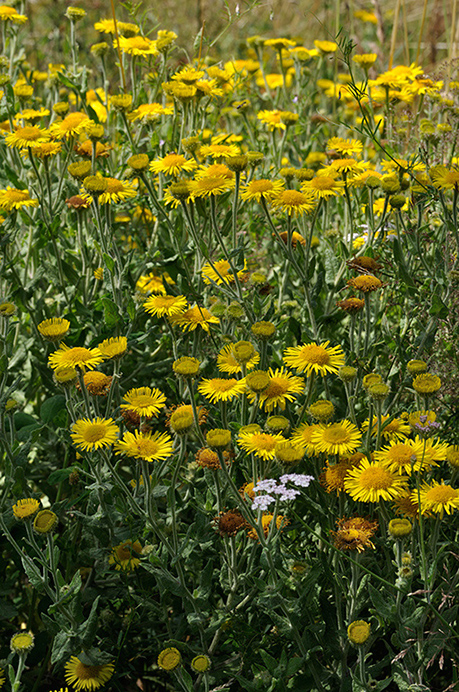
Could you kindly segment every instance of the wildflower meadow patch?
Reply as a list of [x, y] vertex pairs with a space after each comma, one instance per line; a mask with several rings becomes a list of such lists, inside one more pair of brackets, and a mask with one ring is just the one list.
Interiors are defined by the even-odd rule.
[[360, 8], [354, 16], [368, 27], [360, 47], [342, 32], [305, 45], [296, 38], [250, 36], [240, 52], [214, 59], [201, 36], [188, 58], [175, 32], [137, 19], [129, 3], [91, 25], [94, 41], [87, 55], [77, 49], [85, 8], [67, 7], [68, 53], [45, 67], [19, 49], [28, 30], [27, 9], [16, 3], [1, 6], [0, 107], [0, 502], [1, 582], [0, 605], [0, 688], [14, 692], [159, 691], [436, 692], [458, 689], [459, 372], [457, 355], [459, 306], [458, 159], [459, 83], [454, 62], [426, 75], [418, 61], [403, 65], [374, 50], [377, 15]]

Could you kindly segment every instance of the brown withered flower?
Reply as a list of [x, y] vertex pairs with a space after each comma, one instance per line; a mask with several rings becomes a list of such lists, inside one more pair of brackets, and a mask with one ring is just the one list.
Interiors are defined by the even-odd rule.
[[241, 530], [245, 529], [248, 525], [243, 516], [238, 509], [233, 509], [224, 512], [220, 512], [218, 516], [214, 518], [215, 525], [219, 532], [220, 536], [234, 536]]
[[337, 531], [331, 532], [335, 539], [334, 546], [341, 550], [355, 550], [360, 553], [366, 549], [375, 547], [371, 539], [378, 527], [378, 522], [373, 522], [362, 517], [354, 517], [348, 519], [344, 518], [337, 520]]

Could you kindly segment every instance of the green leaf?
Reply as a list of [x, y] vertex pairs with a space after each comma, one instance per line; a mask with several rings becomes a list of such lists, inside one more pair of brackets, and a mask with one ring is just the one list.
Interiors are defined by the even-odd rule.
[[75, 467], [69, 467], [65, 469], [58, 469], [53, 472], [48, 476], [47, 481], [50, 484], [56, 484], [64, 481], [68, 479], [71, 474], [75, 469]]
[[40, 417], [43, 422], [47, 424], [51, 423], [61, 412], [63, 409], [65, 410], [66, 403], [64, 395], [56, 395], [46, 400], [45, 400], [40, 409]]
[[113, 274], [115, 263], [114, 259], [109, 255], [105, 253], [103, 253], [103, 258], [106, 266], [111, 275], [112, 274]]
[[41, 573], [37, 566], [33, 562], [30, 558], [26, 557], [22, 557], [21, 560], [24, 570], [32, 586], [34, 587], [39, 591], [41, 591], [43, 586], [43, 581]]
[[371, 601], [377, 613], [385, 619], [391, 620], [393, 618], [395, 611], [395, 605], [388, 596], [389, 595], [384, 595], [371, 584], [368, 584], [368, 589]]
[[91, 609], [89, 616], [86, 622], [83, 626], [82, 639], [82, 643], [85, 648], [87, 648], [91, 646], [95, 637], [97, 629], [98, 623], [97, 609], [100, 597], [98, 595], [93, 603]]
[[107, 297], [102, 298], [102, 302], [104, 310], [104, 316], [105, 324], [111, 329], [117, 325], [121, 320], [116, 304], [110, 299]]
[[278, 660], [274, 658], [264, 650], [260, 650], [260, 654], [270, 674], [274, 676], [276, 670], [279, 664]]
[[449, 313], [448, 307], [445, 304], [437, 294], [433, 292], [432, 299], [432, 303], [429, 312], [430, 315], [436, 316], [440, 319], [446, 319]]
[[291, 658], [288, 662], [286, 669], [286, 677], [290, 677], [294, 675], [300, 670], [303, 665], [303, 659], [298, 657], [294, 657], [296, 658]]

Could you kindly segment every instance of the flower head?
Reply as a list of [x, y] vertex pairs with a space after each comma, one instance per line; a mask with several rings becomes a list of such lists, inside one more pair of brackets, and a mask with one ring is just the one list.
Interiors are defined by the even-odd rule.
[[246, 389], [244, 380], [237, 380], [233, 378], [214, 378], [212, 379], [203, 379], [198, 386], [198, 391], [213, 403], [216, 403], [220, 401], [230, 401], [242, 395]]
[[354, 424], [347, 420], [344, 420], [339, 422], [327, 425], [322, 425], [318, 426], [312, 435], [311, 441], [317, 452], [323, 452], [330, 455], [334, 454], [343, 455], [352, 454], [357, 449], [361, 442], [362, 434]]
[[[431, 513], [438, 514], [442, 518], [445, 512], [449, 515], [459, 508], [459, 490], [454, 488], [450, 485], [433, 480], [429, 483], [424, 483], [420, 490], [420, 510], [422, 514], [427, 514]], [[411, 498], [417, 505], [418, 499], [418, 495], [417, 491], [413, 491]]]
[[425, 396], [433, 394], [439, 390], [441, 386], [441, 379], [436, 375], [429, 373], [421, 373], [416, 376], [413, 381], [413, 389], [418, 393]]
[[358, 620], [353, 622], [349, 625], [347, 630], [348, 638], [350, 642], [356, 645], [361, 645], [365, 643], [368, 639], [370, 635], [371, 629], [370, 624], [367, 622], [362, 620]]
[[286, 212], [290, 216], [298, 216], [313, 211], [316, 205], [316, 195], [311, 190], [300, 192], [293, 189], [287, 189], [280, 192], [270, 200], [272, 206]]
[[0, 209], [9, 212], [19, 210], [23, 207], [38, 207], [39, 203], [37, 199], [31, 199], [27, 189], [16, 189], [8, 186], [6, 190], [0, 190]]
[[265, 460], [272, 459], [275, 457], [275, 451], [277, 443], [284, 441], [283, 435], [277, 434], [271, 434], [260, 432], [255, 432], [247, 431], [239, 434], [237, 445], [249, 453], [252, 453]]
[[315, 373], [324, 376], [329, 373], [336, 373], [345, 361], [344, 353], [341, 346], [329, 347], [329, 340], [319, 345], [314, 342], [295, 347], [289, 347], [284, 352], [284, 362], [290, 367], [294, 367], [300, 372], [305, 372], [307, 377]]
[[198, 673], [203, 673], [209, 670], [211, 665], [211, 661], [209, 657], [204, 654], [200, 654], [192, 659], [191, 666], [194, 671]]
[[86, 418], [77, 420], [72, 426], [72, 431], [71, 435], [74, 445], [80, 449], [86, 451], [93, 451], [105, 447], [111, 446], [117, 439], [119, 428], [114, 422], [112, 418], [108, 419], [97, 417], [92, 419]]
[[365, 274], [354, 277], [348, 280], [347, 285], [351, 287], [364, 293], [371, 292], [377, 290], [383, 286], [383, 285], [380, 279], [374, 276], [369, 274]]
[[130, 389], [124, 396], [123, 401], [127, 403], [122, 403], [120, 408], [131, 411], [143, 417], [150, 418], [157, 415], [161, 409], [165, 406], [166, 398], [164, 394], [157, 388], [143, 387]]
[[80, 657], [72, 656], [69, 661], [65, 664], [65, 677], [67, 684], [71, 685], [78, 692], [81, 690], [88, 690], [92, 692], [105, 685], [109, 681], [113, 674], [114, 670], [114, 663], [94, 665], [84, 663], [80, 660], [81, 654]]
[[170, 320], [172, 324], [176, 324], [181, 327], [185, 331], [193, 331], [199, 327], [208, 333], [212, 324], [219, 324], [220, 320], [209, 312], [206, 308], [195, 305], [179, 315], [175, 315], [171, 316]]
[[98, 344], [98, 348], [102, 354], [105, 359], [111, 359], [116, 360], [122, 357], [125, 353], [127, 349], [127, 337], [122, 336], [106, 339], [102, 342]]
[[354, 500], [364, 502], [379, 502], [380, 499], [385, 500], [390, 500], [398, 497], [407, 487], [407, 477], [402, 475], [395, 474], [390, 471], [387, 466], [376, 462], [371, 462], [365, 457], [356, 468], [349, 470], [344, 481], [345, 490]]
[[134, 541], [128, 539], [113, 548], [109, 557], [109, 564], [115, 565], [115, 569], [119, 571], [130, 572], [140, 565], [140, 559], [136, 556], [142, 553], [142, 547], [139, 541]]
[[29, 519], [34, 516], [40, 507], [40, 503], [37, 499], [31, 498], [25, 498], [17, 501], [13, 506], [13, 513], [16, 519], [22, 520]]
[[56, 370], [71, 368], [92, 369], [104, 361], [104, 357], [98, 348], [89, 349], [84, 347], [69, 347], [62, 343], [57, 351], [51, 354], [48, 359], [49, 366]]
[[[277, 406], [284, 411], [287, 402], [293, 402], [298, 394], [301, 394], [304, 390], [304, 379], [290, 374], [284, 367], [274, 370], [270, 368], [268, 372], [269, 382], [267, 387], [260, 393], [259, 400], [259, 406], [268, 412], [273, 411]], [[255, 397], [252, 390], [248, 394], [249, 401], [253, 401]]]
[[37, 533], [42, 534], [47, 534], [53, 531], [58, 522], [58, 518], [55, 513], [48, 509], [45, 509], [38, 512], [35, 516], [33, 523], [33, 528]]
[[115, 446], [115, 454], [123, 454], [129, 457], [141, 459], [151, 462], [156, 461], [164, 461], [172, 455], [173, 451], [173, 442], [171, 437], [166, 433], [161, 433], [157, 432], [151, 433], [145, 433], [135, 430], [134, 433], [125, 432], [122, 440], [118, 441]]
[[157, 662], [158, 666], [164, 670], [168, 671], [172, 671], [180, 665], [181, 661], [181, 655], [179, 651], [174, 647], [170, 647], [161, 651], [158, 657]]
[[33, 647], [34, 643], [34, 635], [30, 632], [22, 631], [14, 635], [13, 635], [10, 641], [10, 648], [13, 653], [24, 654], [28, 653]]
[[371, 539], [378, 527], [378, 523], [375, 521], [373, 522], [361, 517], [355, 517], [347, 519], [343, 518], [337, 521], [337, 532], [332, 532], [335, 538], [335, 547], [341, 550], [355, 550], [362, 553], [366, 548], [374, 548], [375, 547]]
[[[228, 344], [222, 348], [217, 357], [217, 366], [220, 371], [230, 374], [240, 373], [242, 370], [241, 360], [237, 358], [236, 344]], [[252, 353], [250, 358], [245, 363], [246, 368], [250, 370], [256, 367], [259, 362], [260, 358], [259, 354], [252, 348]]]

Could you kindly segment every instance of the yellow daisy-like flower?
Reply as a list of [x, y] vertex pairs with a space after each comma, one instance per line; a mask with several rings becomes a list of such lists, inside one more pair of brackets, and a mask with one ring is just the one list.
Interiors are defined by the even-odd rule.
[[134, 433], [126, 432], [122, 440], [118, 441], [115, 446], [115, 450], [116, 454], [123, 454], [129, 457], [141, 459], [151, 462], [156, 461], [163, 461], [170, 457], [173, 453], [173, 439], [166, 433], [161, 433], [157, 432], [151, 433], [143, 433], [136, 429]]
[[54, 341], [58, 342], [67, 334], [70, 327], [70, 322], [63, 318], [52, 318], [43, 321], [36, 326], [40, 334], [47, 340], [54, 342]]
[[282, 114], [282, 110], [262, 110], [257, 114], [257, 118], [262, 122], [267, 125], [269, 130], [273, 131], [277, 129], [285, 130], [286, 126], [281, 118]]
[[[274, 370], [270, 368], [268, 372], [269, 382], [268, 386], [259, 394], [259, 407], [268, 412], [272, 411], [278, 406], [281, 410], [285, 409], [287, 401], [293, 402], [298, 394], [301, 394], [304, 390], [304, 379], [290, 374], [284, 367]], [[252, 403], [255, 399], [255, 394], [250, 390], [247, 396]]]
[[122, 357], [125, 353], [127, 349], [127, 337], [122, 336], [106, 339], [102, 342], [97, 345], [99, 349], [105, 359], [112, 359], [116, 360]]
[[59, 142], [44, 141], [36, 144], [33, 149], [33, 155], [38, 158], [43, 159], [59, 154], [62, 150], [62, 144]]
[[374, 548], [371, 538], [378, 527], [378, 523], [369, 521], [361, 517], [354, 517], [348, 519], [344, 518], [337, 520], [338, 531], [332, 533], [335, 538], [335, 547], [341, 550], [355, 550], [360, 553], [367, 548]]
[[130, 389], [124, 396], [123, 401], [126, 402], [121, 404], [120, 408], [136, 413], [142, 417], [150, 418], [157, 415], [162, 408], [164, 408], [166, 401], [166, 397], [158, 388], [143, 387]]
[[[83, 378], [85, 387], [90, 394], [96, 396], [106, 396], [110, 388], [111, 384], [113, 378], [101, 372], [93, 370], [84, 374]], [[78, 383], [76, 387], [80, 387]]]
[[76, 136], [82, 133], [89, 119], [85, 112], [73, 112], [67, 115], [63, 120], [57, 121], [50, 126], [49, 131], [52, 138], [59, 139], [68, 139]]
[[78, 692], [81, 690], [88, 690], [92, 692], [105, 685], [112, 677], [114, 670], [114, 664], [88, 665], [84, 663], [76, 656], [72, 656], [69, 661], [65, 664], [65, 677], [67, 684], [71, 685]]
[[237, 380], [233, 378], [228, 379], [220, 378], [214, 378], [210, 379], [203, 379], [198, 386], [198, 391], [213, 403], [216, 403], [220, 401], [230, 401], [244, 393], [245, 389], [245, 384], [244, 380]]
[[311, 192], [319, 199], [327, 199], [333, 196], [336, 197], [343, 195], [345, 186], [343, 181], [339, 181], [334, 177], [325, 175], [321, 173], [315, 177], [308, 181], [303, 182], [300, 189], [304, 192]]
[[239, 434], [237, 442], [238, 446], [250, 453], [252, 453], [265, 460], [272, 459], [275, 457], [275, 449], [278, 442], [284, 441], [284, 437], [280, 434], [271, 434], [267, 433], [246, 431]]
[[407, 485], [408, 477], [392, 473], [385, 465], [375, 462], [371, 462], [366, 458], [360, 462], [359, 466], [350, 470], [346, 476], [344, 483], [345, 490], [355, 501], [370, 502], [374, 503], [380, 500], [391, 500], [397, 498], [401, 493], [407, 489]]
[[140, 565], [140, 560], [136, 555], [141, 554], [142, 546], [138, 540], [133, 542], [133, 541], [129, 539], [112, 548], [109, 558], [109, 564], [114, 565], [116, 570], [121, 571], [128, 572], [132, 571]]
[[164, 173], [164, 174], [177, 177], [184, 171], [187, 172], [193, 172], [197, 167], [197, 162], [193, 159], [187, 160], [186, 157], [180, 154], [170, 153], [163, 157], [153, 161], [150, 164], [150, 170], [154, 173]]
[[13, 513], [16, 519], [26, 519], [34, 516], [40, 507], [40, 503], [37, 499], [31, 498], [26, 498], [17, 501], [13, 506]]
[[205, 72], [201, 70], [193, 68], [193, 65], [185, 65], [185, 66], [173, 75], [172, 74], [172, 79], [174, 80], [183, 82], [187, 84], [193, 84], [205, 76]]
[[453, 469], [459, 468], [459, 445], [448, 445], [446, 452], [446, 459]]
[[[424, 483], [420, 490], [420, 508], [422, 515], [432, 513], [439, 514], [441, 519], [445, 512], [449, 515], [455, 510], [459, 509], [459, 490], [454, 488], [450, 485], [432, 480], [430, 484]], [[418, 503], [418, 494], [416, 489], [411, 495], [411, 499], [413, 503]]]
[[415, 441], [410, 440], [406, 440], [402, 442], [396, 441], [391, 441], [388, 447], [385, 447], [381, 450], [374, 453], [375, 460], [386, 466], [392, 473], [411, 475], [412, 471], [428, 470], [431, 464], [428, 463], [423, 452], [424, 445], [422, 440]]
[[330, 373], [337, 373], [340, 367], [344, 366], [345, 358], [341, 345], [329, 348], [329, 340], [319, 345], [314, 342], [295, 347], [290, 347], [285, 350], [283, 359], [287, 366], [296, 368], [299, 372], [305, 372], [307, 377], [315, 373], [324, 376]]
[[316, 445], [312, 441], [313, 434], [321, 428], [320, 424], [312, 424], [304, 423], [294, 430], [291, 436], [291, 440], [293, 443], [302, 445], [306, 450], [309, 456], [317, 455]]
[[338, 48], [338, 44], [332, 41], [324, 40], [314, 40], [314, 44], [316, 48], [324, 53], [332, 53], [336, 52]]
[[420, 462], [429, 466], [433, 465], [436, 466], [438, 461], [443, 461], [447, 458], [448, 444], [434, 439], [435, 438], [424, 439], [418, 436], [415, 437], [415, 443], [423, 444], [423, 451], [418, 458]]
[[192, 192], [194, 197], [203, 197], [218, 196], [224, 194], [235, 187], [235, 181], [223, 175], [213, 175], [215, 176], [206, 175], [194, 181]]
[[24, 654], [28, 652], [33, 648], [34, 642], [34, 635], [30, 632], [22, 631], [13, 635], [10, 641], [10, 645], [11, 651], [15, 653]]
[[333, 137], [328, 140], [327, 145], [327, 150], [335, 151], [341, 155], [351, 156], [360, 155], [363, 149], [363, 143], [356, 139], [344, 139], [340, 137]]
[[156, 294], [166, 295], [166, 289], [164, 284], [173, 285], [175, 284], [174, 280], [170, 277], [168, 273], [164, 271], [160, 276], [154, 271], [146, 275], [141, 275], [137, 281], [136, 286], [136, 290], [143, 294], [153, 293]]
[[233, 171], [226, 165], [222, 163], [214, 163], [208, 166], [204, 165], [201, 165], [195, 175], [195, 179], [198, 180], [209, 177], [213, 178], [218, 177], [222, 177], [229, 180], [234, 181], [235, 176]]
[[337, 454], [342, 456], [352, 454], [359, 446], [362, 438], [362, 434], [354, 424], [347, 420], [327, 425], [321, 425], [312, 433], [311, 442], [314, 445], [317, 452], [323, 452], [329, 455]]
[[[204, 281], [208, 285], [214, 282], [219, 285], [234, 283], [234, 276], [231, 270], [229, 261], [222, 259], [213, 263], [207, 262], [204, 265], [201, 271]], [[237, 271], [237, 277], [241, 282], [248, 275], [243, 270]], [[244, 268], [246, 264], [244, 261]]]
[[170, 321], [172, 324], [176, 324], [181, 327], [185, 331], [194, 331], [198, 326], [209, 333], [211, 324], [219, 324], [220, 320], [212, 314], [205, 308], [195, 305], [179, 315], [175, 316], [171, 316]]
[[106, 419], [97, 417], [92, 419], [86, 418], [77, 420], [72, 426], [72, 431], [71, 435], [74, 445], [85, 451], [91, 451], [112, 445], [117, 439], [119, 428], [114, 422], [112, 418]]
[[120, 180], [111, 177], [103, 178], [107, 183], [107, 188], [99, 197], [100, 204], [113, 203], [117, 203], [126, 199], [132, 198], [137, 195], [137, 190], [136, 190], [133, 182]]
[[455, 168], [449, 169], [442, 165], [431, 167], [429, 173], [431, 179], [434, 187], [445, 190], [457, 190], [459, 183], [459, 169]]
[[437, 376], [433, 374], [429, 373], [421, 373], [414, 378], [413, 383], [413, 389], [417, 392], [422, 395], [428, 395], [433, 394], [439, 390], [441, 386], [441, 379]]
[[0, 20], [5, 22], [10, 21], [14, 23], [21, 24], [25, 23], [28, 20], [27, 16], [19, 14], [16, 9], [8, 5], [0, 5]]
[[32, 149], [39, 144], [49, 140], [50, 136], [47, 130], [38, 127], [38, 126], [31, 125], [19, 128], [18, 128], [12, 132], [6, 134], [5, 139], [7, 146], [14, 148], [28, 148]]
[[173, 106], [163, 106], [158, 103], [150, 103], [148, 104], [142, 104], [132, 111], [127, 116], [129, 121], [133, 122], [139, 120], [146, 122], [150, 121], [154, 121], [158, 119], [163, 115], [171, 115], [175, 112]]
[[[236, 360], [234, 349], [234, 344], [228, 344], [222, 348], [217, 357], [217, 366], [220, 372], [224, 372], [230, 374], [234, 374], [242, 372], [242, 368], [241, 363]], [[254, 354], [246, 364], [247, 370], [251, 370], [256, 367], [260, 360], [259, 354], [256, 350]]]
[[84, 347], [69, 347], [62, 343], [59, 349], [50, 355], [48, 359], [48, 363], [50, 367], [57, 370], [71, 368], [93, 369], [104, 361], [104, 357], [98, 348], [89, 349]]
[[373, 65], [376, 61], [377, 57], [377, 53], [369, 53], [365, 54], [359, 54], [352, 56], [352, 60], [363, 68], [367, 69]]
[[[94, 24], [94, 29], [101, 33], [111, 34], [115, 33], [115, 24], [113, 19], [103, 19]], [[117, 21], [117, 29], [120, 34], [128, 33], [133, 34], [137, 34], [140, 32], [140, 28], [134, 24], [122, 22]]]
[[[410, 434], [411, 430], [410, 426], [401, 418], [395, 418], [386, 425], [384, 424], [391, 417], [388, 415], [384, 415], [381, 417], [382, 429], [382, 437], [392, 441], [403, 441]], [[378, 424], [378, 418], [374, 415], [371, 434], [374, 438], [377, 434]], [[361, 428], [363, 433], [367, 432], [369, 425], [369, 418], [363, 422]]]
[[316, 205], [316, 196], [313, 191], [302, 192], [292, 189], [287, 189], [280, 192], [270, 200], [272, 206], [285, 212], [290, 216], [298, 216], [313, 211]]
[[170, 317], [182, 314], [187, 309], [187, 299], [182, 295], [177, 296], [167, 295], [154, 295], [149, 297], [143, 306], [146, 311], [152, 315], [159, 317], [164, 317], [162, 316]]
[[7, 186], [7, 190], [0, 190], [0, 209], [7, 212], [20, 209], [23, 207], [38, 207], [39, 203], [37, 199], [31, 199], [27, 189], [17, 189]]
[[284, 182], [281, 180], [275, 180], [273, 181], [265, 179], [260, 179], [258, 180], [252, 180], [247, 186], [242, 188], [241, 193], [241, 200], [256, 200], [259, 204], [262, 198], [269, 201], [276, 196], [284, 189]]
[[[265, 537], [267, 537], [270, 529], [271, 524], [274, 518], [273, 514], [265, 513], [261, 518], [262, 527]], [[276, 518], [276, 528], [280, 529], [284, 527], [289, 523], [287, 519], [282, 515], [278, 515]], [[253, 540], [258, 540], [258, 535], [257, 531], [254, 527], [253, 529], [249, 530], [247, 536]]]
[[204, 158], [208, 157], [212, 157], [213, 159], [228, 158], [238, 156], [240, 152], [240, 148], [235, 144], [219, 144], [214, 143], [202, 146], [199, 151], [199, 156]]
[[130, 55], [137, 56], [157, 55], [158, 53], [156, 42], [141, 36], [121, 37], [117, 40], [116, 38], [113, 43], [116, 49], [119, 41], [119, 46], [122, 52]]

